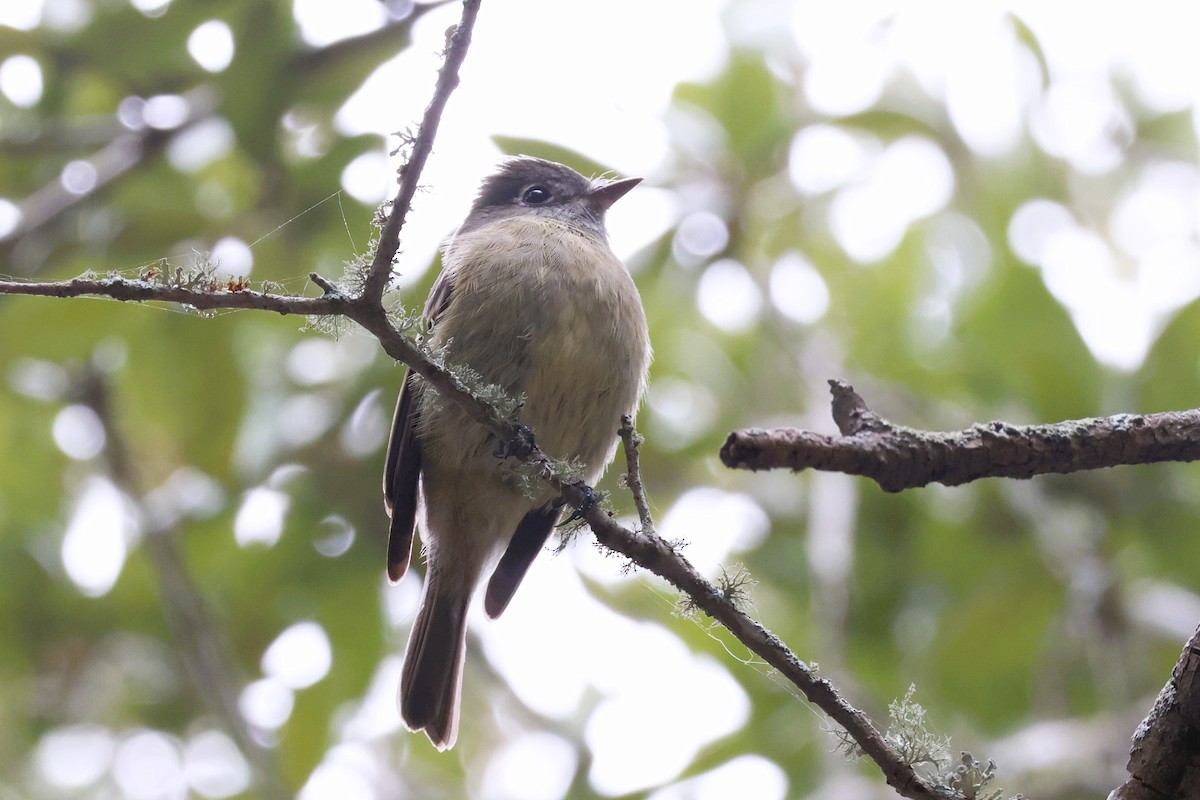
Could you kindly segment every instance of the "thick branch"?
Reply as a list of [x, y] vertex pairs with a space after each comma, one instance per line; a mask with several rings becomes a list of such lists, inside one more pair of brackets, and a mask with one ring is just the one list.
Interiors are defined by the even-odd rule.
[[1200, 800], [1200, 757], [1195, 744], [1200, 735], [1200, 627], [1185, 645], [1169, 680], [1160, 693], [1152, 710], [1134, 733], [1128, 766], [1129, 779], [1109, 795], [1109, 800], [1162, 800], [1167, 797], [1182, 800]]
[[843, 435], [829, 436], [791, 428], [736, 430], [729, 435], [719, 453], [724, 464], [731, 468], [757, 470], [786, 468], [798, 471], [808, 468], [863, 476], [875, 480], [885, 491], [894, 492], [935, 482], [950, 486], [988, 477], [1028, 478], [1040, 474], [1067, 473], [1113, 466], [1159, 462], [1200, 460], [1200, 410], [1139, 415], [1127, 414], [1021, 427], [998, 421], [978, 424], [959, 432], [930, 432], [893, 425], [873, 414], [849, 384], [830, 380], [835, 418]]

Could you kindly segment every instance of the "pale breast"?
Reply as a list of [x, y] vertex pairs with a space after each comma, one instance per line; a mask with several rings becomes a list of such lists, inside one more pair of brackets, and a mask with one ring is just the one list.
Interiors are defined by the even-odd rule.
[[[447, 346], [450, 363], [469, 365], [486, 379], [526, 398], [519, 419], [534, 429], [540, 447], [552, 457], [581, 459], [588, 467], [588, 480], [600, 474], [613, 451], [620, 415], [634, 411], [644, 385], [650, 354], [646, 323], [637, 290], [626, 269], [604, 242], [556, 222], [522, 218], [505, 220], [457, 238], [447, 250], [446, 261], [455, 271], [452, 302], [434, 332], [434, 343]], [[487, 436], [473, 423], [464, 424], [465, 417], [438, 404], [440, 410], [425, 425], [426, 448], [435, 458], [457, 461], [491, 453]]]

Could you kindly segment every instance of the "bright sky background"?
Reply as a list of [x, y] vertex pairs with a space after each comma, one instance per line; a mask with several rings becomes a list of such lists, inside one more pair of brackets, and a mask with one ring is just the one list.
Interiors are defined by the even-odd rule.
[[[1173, 2], [1111, 3], [1019, 2], [788, 2], [784, 0], [613, 0], [603, 3], [485, 2], [465, 68], [423, 181], [439, 190], [420, 194], [404, 234], [401, 284], [415, 282], [441, 242], [462, 218], [479, 181], [500, 155], [488, 137], [499, 134], [559, 142], [646, 184], [617, 204], [609, 218], [615, 250], [627, 255], [682, 220], [677, 251], [697, 258], [721, 250], [725, 227], [709, 209], [682, 207], [679, 198], [653, 186], [668, 154], [668, 99], [677, 82], [709, 78], [721, 69], [732, 41], [811, 63], [798, 90], [811, 107], [832, 117], [868, 109], [899, 71], [912, 73], [923, 91], [945, 106], [967, 145], [983, 157], [1001, 159], [1028, 137], [1084, 175], [1105, 175], [1123, 158], [1111, 138], [1131, 121], [1108, 84], [1111, 73], [1127, 78], [1147, 109], [1200, 110], [1200, 4]], [[702, 746], [745, 724], [748, 701], [725, 664], [694, 655], [660, 625], [623, 618], [592, 598], [567, 562], [595, 581], [627, 581], [589, 547], [577, 546], [563, 559], [539, 559], [505, 617], [492, 623], [477, 612], [472, 622], [488, 657], [524, 702], [548, 716], [567, 718], [588, 690], [603, 698], [586, 731], [593, 754], [591, 779], [598, 792], [617, 795], [672, 779]], [[1117, 368], [1134, 369], [1171, 313], [1200, 294], [1200, 175], [1194, 163], [1155, 161], [1147, 165], [1110, 214], [1086, 221], [1052, 200], [1033, 200], [1013, 215], [1009, 243], [1021, 259], [1037, 268], [1099, 359]], [[819, 123], [798, 131], [790, 149], [789, 177], [806, 194], [836, 193], [830, 216], [832, 234], [850, 257], [868, 264], [889, 255], [912, 222], [945, 210], [956, 188], [950, 161], [934, 142], [914, 136], [887, 145]], [[49, 783], [66, 787], [109, 769], [129, 797], [159, 797], [162, 786], [190, 785], [213, 798], [240, 792], [247, 775], [230, 743], [211, 731], [184, 742], [150, 731], [129, 735], [81, 725], [46, 737], [36, 763]], [[379, 69], [336, 115], [346, 134], [387, 133], [415, 124], [429, 98], [445, 30], [457, 17], [457, 6], [436, 10], [417, 25], [414, 46]], [[700, 286], [699, 306], [719, 327], [737, 331], [769, 300], [794, 319], [811, 322], [823, 315], [829, 298], [816, 266], [794, 253], [775, 266], [767, 299], [735, 261], [709, 264]], [[387, 660], [301, 796], [307, 800], [373, 796], [371, 741], [401, 734], [394, 704], [398, 659]], [[766, 534], [766, 517], [749, 498], [700, 486], [662, 516], [662, 535], [691, 539], [689, 554], [707, 574]], [[262, 657], [262, 675], [242, 694], [243, 713], [266, 731], [286, 723], [295, 693], [320, 680], [336, 655], [318, 624], [302, 621], [282, 633]], [[93, 528], [87, 538], [67, 532], [62, 555], [68, 573], [88, 596], [108, 592], [139, 529], [114, 487], [98, 479], [83, 494], [75, 517]], [[548, 733], [517, 737], [483, 766], [492, 797], [561, 798], [573, 770], [571, 747]], [[741, 796], [784, 798], [789, 791], [781, 769], [764, 759], [746, 756], [654, 798]], [[294, 10], [307, 40], [316, 46], [372, 29], [386, 22], [377, 0], [295, 0]], [[278, 476], [243, 498], [235, 533], [244, 546], [271, 546], [287, 511], [286, 476]], [[91, 14], [89, 0], [2, 0], [0, 25], [73, 27]], [[342, 189], [372, 203], [391, 194], [393, 174], [383, 147], [346, 168]], [[25, 54], [0, 54], [0, 90], [16, 105], [35, 105], [41, 95], [41, 67]], [[216, 18], [195, 29], [188, 50], [203, 68], [219, 72], [235, 54], [229, 29]], [[95, 421], [73, 406], [55, 426], [64, 450], [81, 459], [97, 449]], [[220, 153], [231, 133], [217, 123], [170, 155], [185, 170]], [[1018, 43], [1005, 11], [1013, 10], [1033, 29], [1048, 59], [1052, 84], [1043, 97], [1033, 60]], [[411, 621], [419, 590], [411, 578], [381, 596], [398, 628]], [[246, 243], [233, 239], [216, 244], [225, 262], [250, 269], [253, 256]], [[85, 192], [95, 173], [80, 161], [63, 173], [63, 184]], [[681, 387], [663, 386], [654, 402], [704, 405]], [[972, 242], [972, 222], [947, 216], [947, 235]], [[346, 352], [307, 353], [306, 365], [328, 363], [331, 376]], [[646, 667], [672, 677], [670, 690], [646, 691]], [[0, 199], [0, 233], [14, 223], [17, 198]], [[145, 14], [161, 14], [171, 0], [132, 0]], [[144, 113], [168, 121], [177, 110], [167, 99]], [[977, 269], [992, 259], [985, 241], [973, 250]], [[196, 496], [196, 476], [183, 474], [180, 495]], [[872, 26], [893, 13], [898, 22], [883, 36]], [[330, 548], [344, 540], [332, 520]], [[102, 559], [83, 541], [106, 544]], [[673, 600], [662, 590], [664, 615]]]

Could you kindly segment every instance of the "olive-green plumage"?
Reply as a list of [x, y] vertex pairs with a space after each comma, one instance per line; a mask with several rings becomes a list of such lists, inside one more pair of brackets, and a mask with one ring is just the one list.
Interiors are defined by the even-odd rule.
[[[524, 398], [519, 421], [533, 429], [540, 448], [550, 456], [584, 463], [583, 480], [594, 484], [614, 456], [621, 415], [634, 413], [644, 389], [651, 354], [647, 327], [638, 292], [624, 264], [610, 251], [604, 227], [604, 211], [638, 181], [592, 182], [561, 164], [521, 156], [507, 161], [483, 185], [469, 216], [444, 251], [444, 267], [424, 310], [432, 324], [431, 345], [445, 349], [448, 363], [466, 365], [513, 396]], [[398, 402], [384, 479], [385, 500], [392, 519], [388, 575], [398, 581], [407, 567], [415, 518], [419, 517], [427, 568], [422, 603], [406, 651], [399, 697], [401, 713], [410, 730], [424, 730], [439, 750], [451, 747], [456, 739], [467, 607], [483, 576], [492, 568], [484, 609], [494, 618], [503, 610], [558, 519], [557, 496], [544, 486], [532, 497], [515, 485], [496, 456], [496, 438], [410, 373]]]

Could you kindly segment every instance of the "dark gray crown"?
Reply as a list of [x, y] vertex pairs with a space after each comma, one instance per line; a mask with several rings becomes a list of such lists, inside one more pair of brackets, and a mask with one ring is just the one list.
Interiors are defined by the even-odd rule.
[[[604, 237], [604, 209], [589, 201], [589, 193], [598, 185], [566, 165], [534, 157], [521, 155], [504, 159], [497, 172], [484, 180], [470, 212], [458, 233], [464, 233], [503, 219], [522, 216], [533, 216], [557, 220], [600, 238]], [[542, 197], [540, 191], [530, 194], [530, 190], [544, 190], [547, 199], [535, 203], [530, 200]]]
[[488, 206], [510, 205], [519, 202], [523, 191], [532, 185], [543, 184], [550, 190], [553, 196], [552, 202], [561, 202], [583, 196], [593, 184], [578, 172], [562, 164], [530, 156], [521, 155], [507, 158], [502, 162], [498, 171], [484, 180], [472, 210]]

